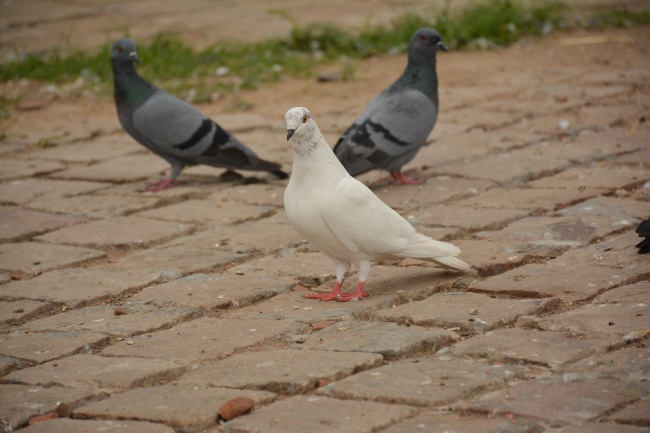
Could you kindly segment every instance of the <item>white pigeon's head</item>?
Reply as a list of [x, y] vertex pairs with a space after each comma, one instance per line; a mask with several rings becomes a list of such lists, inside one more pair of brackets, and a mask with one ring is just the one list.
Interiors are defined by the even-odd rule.
[[307, 108], [301, 107], [294, 107], [286, 112], [285, 117], [287, 128], [287, 141], [292, 137], [299, 138], [303, 136], [307, 131], [311, 131], [313, 127], [312, 114]]
[[114, 43], [112, 48], [111, 57], [113, 61], [122, 64], [127, 64], [131, 65], [135, 62], [136, 63], [140, 63], [136, 50], [136, 46], [133, 40], [126, 38], [121, 38]]

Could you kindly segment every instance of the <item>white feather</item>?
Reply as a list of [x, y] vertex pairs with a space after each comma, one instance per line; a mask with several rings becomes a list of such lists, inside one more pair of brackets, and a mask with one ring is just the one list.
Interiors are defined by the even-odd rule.
[[456, 258], [462, 252], [452, 244], [433, 240], [419, 233], [400, 215], [384, 203], [366, 186], [349, 175], [327, 144], [311, 114], [306, 108], [298, 107], [288, 111], [285, 116], [295, 152], [292, 174], [284, 195], [285, 210], [289, 220], [300, 234], [337, 264], [337, 282], [339, 278], [339, 268], [346, 268], [340, 262], [360, 266], [359, 279], [363, 283], [368, 275], [371, 261], [410, 257], [436, 262], [446, 267], [468, 272], [475, 272], [470, 266]]

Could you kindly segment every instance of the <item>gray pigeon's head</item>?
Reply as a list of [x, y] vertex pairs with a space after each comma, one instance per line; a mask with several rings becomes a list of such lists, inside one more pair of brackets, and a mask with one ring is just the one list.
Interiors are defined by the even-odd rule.
[[414, 55], [429, 56], [436, 53], [438, 49], [442, 50], [446, 52], [448, 51], [447, 47], [442, 42], [440, 34], [434, 29], [425, 27], [417, 30], [413, 35], [410, 40], [408, 49], [409, 53], [409, 57]]
[[126, 38], [121, 38], [114, 43], [112, 49], [111, 57], [114, 62], [125, 64], [133, 64], [133, 62], [139, 63], [139, 59], [136, 50], [136, 46], [134, 42], [130, 39]]

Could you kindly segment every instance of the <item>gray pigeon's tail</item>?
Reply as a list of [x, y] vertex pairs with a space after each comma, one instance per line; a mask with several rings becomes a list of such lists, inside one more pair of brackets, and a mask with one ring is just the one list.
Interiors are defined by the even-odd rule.
[[286, 173], [281, 170], [278, 170], [274, 171], [270, 171], [270, 173], [274, 175], [280, 179], [286, 179], [289, 177], [287, 173]]

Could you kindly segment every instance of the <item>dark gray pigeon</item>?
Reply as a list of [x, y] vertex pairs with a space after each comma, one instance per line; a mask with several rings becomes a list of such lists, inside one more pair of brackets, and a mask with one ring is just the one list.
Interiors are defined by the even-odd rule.
[[435, 125], [438, 113], [438, 85], [436, 69], [436, 54], [439, 49], [447, 51], [446, 47], [441, 41], [441, 36], [436, 30], [429, 28], [421, 28], [414, 33], [410, 40], [408, 48], [408, 63], [403, 73], [394, 83], [373, 99], [354, 123], [341, 137], [334, 148], [334, 152], [351, 176], [356, 176], [374, 169], [383, 169], [389, 171], [393, 179], [393, 184], [422, 184], [421, 180], [407, 178], [400, 169], [413, 158], [425, 142]]
[[217, 124], [195, 108], [143, 79], [136, 71], [134, 63], [139, 62], [135, 44], [131, 39], [123, 38], [114, 43], [111, 58], [114, 80], [114, 95], [119, 119], [126, 132], [138, 142], [170, 163], [171, 169], [169, 176], [157, 183], [147, 187], [144, 191], [159, 191], [170, 187], [186, 165], [202, 164], [230, 169], [267, 171], [281, 179], [285, 179], [289, 176], [280, 169], [280, 165], [260, 159], [256, 154]]
[[640, 237], [645, 238], [640, 242], [635, 247], [639, 249], [638, 254], [644, 254], [650, 252], [650, 218], [642, 221], [636, 229], [635, 231]]

